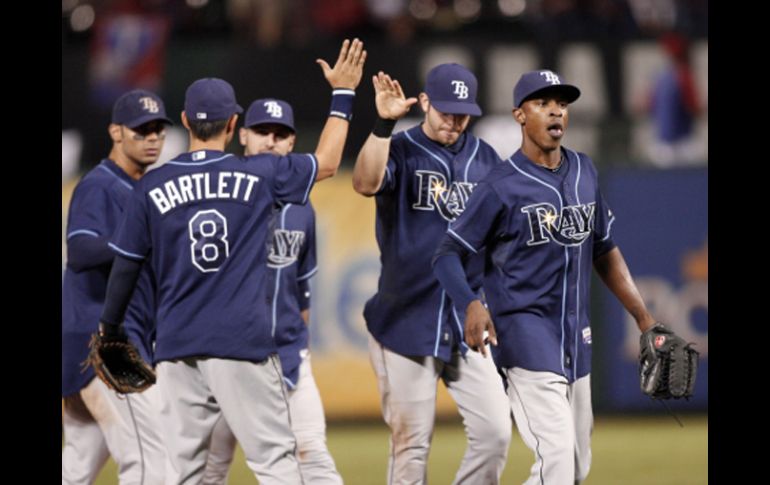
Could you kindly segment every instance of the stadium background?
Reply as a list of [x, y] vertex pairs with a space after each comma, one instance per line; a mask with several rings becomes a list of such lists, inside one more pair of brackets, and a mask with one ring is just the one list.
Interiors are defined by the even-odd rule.
[[[311, 334], [314, 369], [330, 423], [330, 445], [337, 460], [354, 464], [356, 451], [371, 448], [382, 469], [371, 473], [372, 484], [382, 481], [388, 440], [380, 417], [376, 387], [366, 352], [362, 304], [374, 292], [379, 265], [374, 235], [374, 203], [353, 193], [349, 170], [374, 121], [372, 74], [382, 69], [400, 80], [408, 96], [418, 94], [428, 69], [439, 62], [456, 61], [476, 72], [484, 116], [470, 127], [506, 158], [518, 147], [521, 134], [510, 116], [512, 86], [522, 71], [544, 67], [554, 69], [582, 89], [581, 99], [570, 108], [571, 122], [564, 144], [590, 154], [598, 164], [603, 190], [618, 219], [613, 229], [641, 289], [656, 316], [699, 345], [701, 365], [696, 397], [689, 402], [672, 402], [673, 411], [684, 416], [685, 430], [663, 415], [664, 408], [644, 398], [638, 389], [635, 358], [638, 338], [631, 321], [598, 281], [594, 281], [594, 406], [597, 413], [596, 464], [588, 483], [612, 483], [614, 465], [633, 477], [638, 448], [622, 454], [624, 441], [655, 425], [667, 430], [675, 443], [690, 439], [699, 445], [688, 452], [698, 473], [643, 481], [641, 471], [637, 483], [706, 483], [708, 377], [708, 0], [497, 0], [397, 0], [375, 1], [353, 0], [120, 0], [112, 1], [62, 0], [62, 269], [65, 262], [64, 234], [69, 197], [78, 178], [109, 152], [107, 130], [112, 102], [123, 90], [142, 86], [160, 93], [173, 120], [177, 121], [187, 84], [202, 76], [223, 77], [232, 83], [242, 106], [259, 97], [278, 97], [293, 103], [298, 134], [296, 151], [312, 151], [328, 107], [329, 92], [315, 58], [334, 60], [342, 37], [361, 37], [369, 54], [340, 174], [316, 187], [311, 195], [318, 215], [319, 273], [315, 278]], [[661, 165], [649, 153], [655, 121], [642, 109], [654, 77], [667, 62], [658, 35], [672, 29], [687, 37], [701, 114], [695, 119], [695, 155], [684, 163]], [[454, 405], [440, 384], [439, 418], [447, 423], [436, 432], [448, 451], [432, 453], [432, 478], [455, 469], [464, 447]], [[185, 149], [186, 137], [178, 121], [167, 140], [160, 163]], [[521, 478], [529, 459], [522, 444], [512, 446], [511, 458], [520, 460], [506, 476]], [[674, 458], [687, 447], [666, 451], [650, 446], [652, 456]], [[417, 110], [399, 124], [397, 130], [419, 121]], [[342, 464], [340, 468], [349, 483], [369, 483], [348, 477]], [[616, 429], [617, 443], [608, 437]]]

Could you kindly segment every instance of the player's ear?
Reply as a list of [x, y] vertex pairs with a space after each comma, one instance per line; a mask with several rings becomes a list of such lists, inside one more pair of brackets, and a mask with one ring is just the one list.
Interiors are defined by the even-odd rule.
[[234, 134], [238, 118], [238, 114], [233, 114], [228, 120], [228, 122], [226, 126], [226, 131], [229, 135], [230, 133]]
[[514, 108], [512, 111], [513, 118], [520, 124], [522, 125], [524, 124], [526, 120], [526, 116], [523, 109], [521, 108]]
[[116, 143], [122, 141], [122, 133], [120, 125], [112, 123], [108, 127], [108, 132], [113, 142]]
[[428, 97], [426, 93], [422, 92], [419, 95], [419, 103], [421, 108], [424, 113], [427, 113], [429, 108], [430, 102]]
[[241, 145], [245, 147], [247, 143], [247, 129], [243, 127], [242, 126], [239, 130], [239, 141]]
[[228, 120], [225, 129], [225, 135], [226, 143], [230, 143], [233, 138], [235, 134], [235, 129], [238, 117], [238, 114], [233, 114]]
[[184, 127], [188, 130], [190, 129], [190, 127], [185, 111], [182, 111], [180, 115], [181, 120]]
[[292, 152], [295, 144], [296, 138], [296, 134], [292, 134], [288, 137], [289, 143], [288, 151], [291, 152]]

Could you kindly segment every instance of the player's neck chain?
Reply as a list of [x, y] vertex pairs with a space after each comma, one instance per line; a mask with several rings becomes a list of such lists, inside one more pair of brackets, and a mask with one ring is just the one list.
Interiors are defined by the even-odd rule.
[[552, 168], [548, 167], [544, 165], [539, 165], [543, 168], [553, 173], [557, 173], [561, 168], [563, 165], [564, 160], [564, 156], [562, 153], [559, 163], [556, 167]]

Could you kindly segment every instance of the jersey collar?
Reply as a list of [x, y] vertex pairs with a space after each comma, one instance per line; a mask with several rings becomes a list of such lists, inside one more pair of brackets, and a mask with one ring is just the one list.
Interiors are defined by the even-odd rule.
[[169, 162], [178, 163], [197, 164], [201, 163], [214, 162], [226, 158], [234, 156], [223, 151], [217, 150], [211, 150], [205, 149], [203, 150], [199, 150], [183, 153], [174, 158]]
[[558, 171], [554, 172], [537, 164], [526, 156], [520, 148], [513, 154], [511, 158], [516, 164], [520, 168], [529, 174], [539, 178], [544, 178], [552, 180], [559, 180], [564, 179], [572, 166], [572, 162], [569, 155], [569, 151], [563, 147], [559, 147], [563, 158], [562, 166]]
[[108, 158], [101, 159], [100, 165], [106, 169], [121, 180], [127, 182], [132, 187], [136, 185], [137, 181], [132, 178], [114, 161]]

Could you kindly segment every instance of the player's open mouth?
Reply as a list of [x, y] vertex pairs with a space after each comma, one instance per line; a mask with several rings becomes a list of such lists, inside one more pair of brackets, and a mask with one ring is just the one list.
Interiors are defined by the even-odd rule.
[[561, 123], [556, 123], [549, 125], [547, 128], [548, 133], [553, 137], [554, 137], [558, 138], [563, 136], [564, 131], [563, 127]]

